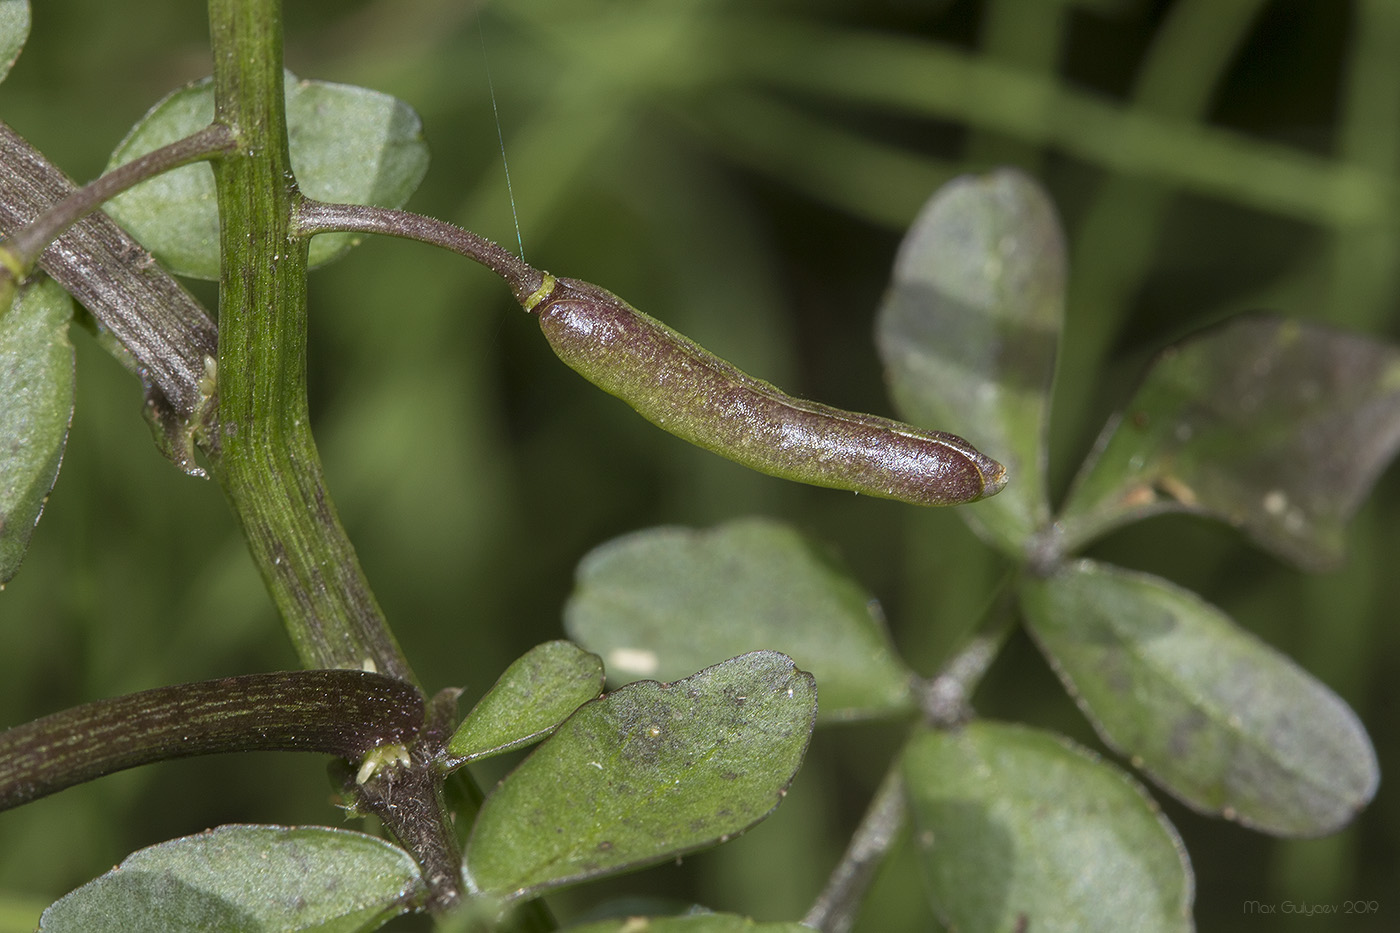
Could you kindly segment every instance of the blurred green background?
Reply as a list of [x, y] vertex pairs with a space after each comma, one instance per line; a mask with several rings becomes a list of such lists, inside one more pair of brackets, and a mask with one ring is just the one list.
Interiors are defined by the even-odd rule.
[[[330, 5], [287, 0], [287, 66], [302, 76], [367, 85], [402, 97], [421, 112], [434, 163], [410, 206], [509, 243], [515, 239], [484, 63], [489, 62], [528, 260], [605, 286], [762, 378], [833, 405], [890, 414], [870, 329], [902, 230], [937, 185], [959, 173], [1015, 163], [1045, 182], [1060, 209], [1071, 244], [1071, 293], [1052, 423], [1051, 487], [1062, 492], [1095, 435], [1157, 348], [1237, 310], [1263, 307], [1396, 340], [1400, 267], [1400, 3], [1395, 0], [947, 0], [499, 0], [377, 0]], [[785, 518], [832, 547], [883, 602], [898, 644], [930, 674], [980, 610], [999, 567], [954, 516], [762, 478], [662, 434], [560, 365], [500, 284], [471, 264], [416, 244], [370, 242], [311, 278], [311, 403], [332, 492], [386, 613], [425, 684], [465, 686], [464, 711], [518, 653], [560, 633], [559, 613], [578, 557], [613, 535], [658, 523], [705, 525], [748, 513]], [[21, 573], [0, 597], [0, 726], [79, 702], [168, 683], [297, 665], [215, 484], [187, 479], [157, 455], [141, 417], [140, 386], [79, 332], [79, 399], [63, 471]], [[1094, 551], [1196, 589], [1335, 688], [1367, 723], [1387, 775], [1400, 764], [1395, 557], [1400, 551], [1400, 484], [1391, 469], [1353, 525], [1349, 562], [1333, 574], [1307, 578], [1250, 548], [1235, 532], [1192, 519], [1162, 518], [1122, 531]], [[254, 755], [164, 764], [104, 779], [0, 816], [0, 930], [31, 928], [42, 906], [142, 846], [225, 822], [339, 822], [321, 764], [309, 756]], [[167, 90], [209, 72], [204, 8], [188, 0], [40, 0], [29, 45], [0, 92], [0, 115], [76, 179], [93, 178], [130, 125]], [[1279, 842], [1163, 804], [1185, 839], [1196, 870], [1201, 930], [1393, 930], [1400, 859], [1400, 798], [1383, 778], [1380, 795], [1345, 833], [1323, 840]], [[730, 846], [554, 900], [566, 918], [606, 898], [639, 891], [782, 920], [801, 916], [826, 878], [898, 739], [897, 729], [850, 726], [820, 732], [792, 793], [775, 818]], [[1013, 637], [976, 700], [981, 712], [1054, 728], [1100, 746], [1027, 641]], [[883, 870], [860, 929], [933, 929], [907, 850]], [[1380, 901], [1378, 916], [1249, 915], [1245, 903]]]

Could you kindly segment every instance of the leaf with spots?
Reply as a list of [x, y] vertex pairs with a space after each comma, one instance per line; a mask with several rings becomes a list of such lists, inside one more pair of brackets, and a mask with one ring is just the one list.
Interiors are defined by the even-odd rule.
[[502, 897], [532, 897], [547, 889], [640, 867], [719, 843], [759, 822], [778, 805], [803, 758], [815, 718], [816, 694], [813, 678], [780, 653], [765, 651], [734, 658], [674, 683], [638, 682], [582, 706], [491, 793], [481, 808], [466, 849], [466, 873], [477, 890]]
[[1021, 595], [1030, 630], [1103, 739], [1175, 796], [1202, 813], [1219, 814], [1261, 831], [1285, 836], [1326, 834], [1344, 826], [1373, 797], [1380, 777], [1376, 756], [1366, 731], [1346, 703], [1299, 666], [1237, 626], [1217, 608], [1161, 578], [1088, 561], [1066, 565], [1049, 578], [1026, 581]]
[[582, 704], [597, 697], [603, 690], [604, 674], [602, 660], [568, 641], [556, 640], [538, 646], [513, 662], [465, 718], [447, 744], [445, 765], [453, 768], [470, 761], [518, 748], [544, 737]]
[[1019, 555], [1031, 535], [1050, 522], [1046, 478], [1046, 434], [1051, 386], [1064, 316], [1066, 265], [1063, 235], [1052, 203], [1037, 182], [1015, 169], [1006, 169], [983, 176], [956, 178], [933, 195], [911, 227], [900, 248], [876, 327], [877, 342], [898, 413], [911, 423], [959, 433], [1006, 467], [1009, 485], [995, 497], [960, 509], [959, 514], [983, 537], [1011, 555]]
[[1341, 557], [1343, 527], [1400, 446], [1400, 350], [1371, 339], [1304, 322], [1259, 314], [1240, 317], [1177, 344], [1158, 357], [1127, 409], [1110, 422], [1076, 482], [1060, 519], [1065, 547], [1071, 550], [1121, 524], [1164, 512], [1193, 512], [1216, 517], [1239, 527], [1270, 551], [1306, 569], [1326, 569]]

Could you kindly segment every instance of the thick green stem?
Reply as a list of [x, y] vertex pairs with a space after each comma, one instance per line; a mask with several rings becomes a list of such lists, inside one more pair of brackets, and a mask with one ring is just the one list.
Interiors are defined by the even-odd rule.
[[218, 408], [205, 441], [212, 467], [239, 518], [251, 550], [305, 666], [319, 668], [365, 667], [412, 681], [412, 673], [389, 630], [331, 502], [310, 429], [306, 395], [306, 239], [291, 234], [292, 208], [298, 198], [288, 150], [284, 104], [280, 3], [276, 0], [209, 0], [217, 123], [227, 127], [235, 141], [234, 154], [215, 163], [222, 252], [217, 379]]
[[[251, 550], [305, 664], [315, 667], [364, 667], [412, 681], [411, 670], [388, 629], [329, 498], [310, 428], [306, 396], [307, 240], [293, 229], [293, 211], [300, 198], [291, 168], [285, 117], [279, 0], [209, 0], [214, 61], [215, 122], [227, 126], [237, 143], [233, 154], [215, 165], [222, 253], [217, 384], [218, 406], [205, 440], [212, 467], [241, 522]], [[434, 723], [427, 738], [345, 777], [345, 786], [416, 857], [430, 892], [429, 910], [444, 911], [461, 897], [461, 857], [442, 795], [442, 779], [434, 765], [448, 723]], [[440, 708], [438, 718], [451, 713], [449, 702]]]

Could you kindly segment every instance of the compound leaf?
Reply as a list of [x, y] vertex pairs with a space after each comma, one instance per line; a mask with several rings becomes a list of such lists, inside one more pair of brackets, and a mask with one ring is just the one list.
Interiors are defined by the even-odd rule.
[[1180, 343], [1159, 355], [1128, 407], [1108, 424], [1066, 503], [1061, 522], [1067, 547], [1073, 548], [1113, 527], [1157, 513], [1177, 510], [1209, 515], [1241, 527], [1263, 547], [1307, 569], [1326, 569], [1341, 557], [1343, 527], [1400, 445], [1400, 350], [1376, 341], [1310, 323], [1259, 314], [1239, 317]]
[[1017, 170], [1005, 169], [985, 176], [959, 178], [940, 189], [920, 212], [900, 248], [889, 289], [877, 321], [876, 337], [898, 412], [911, 423], [960, 434], [1006, 467], [1010, 484], [996, 496], [959, 511], [982, 536], [1012, 555], [1020, 555], [1029, 536], [1049, 522], [1045, 472], [1049, 396], [1062, 324], [1066, 270], [1064, 239], [1050, 201], [1038, 184]]
[[1127, 775], [1061, 736], [1014, 725], [977, 721], [956, 732], [923, 731], [906, 748], [902, 768], [932, 907], [949, 929], [1083, 933], [1091, 931], [1186, 931], [1192, 929], [1193, 880], [1181, 840], [1142, 788]]
[[1286, 657], [1239, 628], [1218, 609], [1162, 578], [1081, 560], [1066, 566], [1047, 579], [1026, 582], [1021, 596], [1031, 632], [1102, 737], [1179, 799], [1201, 812], [1219, 814], [1256, 829], [1280, 835], [1315, 835], [1334, 831], [1349, 821], [1374, 795], [1379, 778], [1376, 756], [1364, 728], [1342, 700]]
[[[324, 201], [398, 207], [405, 203], [423, 177], [429, 159], [418, 116], [408, 105], [386, 94], [348, 85], [299, 79], [286, 75], [286, 104], [291, 162], [300, 188], [307, 196]], [[169, 171], [109, 201], [106, 210], [174, 273], [216, 281], [219, 276], [219, 221], [212, 169], [205, 163]], [[206, 127], [214, 117], [213, 83], [206, 78], [173, 92], [153, 107], [118, 146], [108, 165], [108, 170]], [[346, 233], [313, 238], [309, 249], [312, 267], [336, 258], [359, 240]]]
[[173, 930], [197, 930], [201, 933], [289, 933], [314, 930], [318, 933], [356, 933], [378, 929], [387, 920], [408, 910], [420, 895], [418, 870], [409, 853], [381, 839], [350, 831], [318, 827], [232, 825], [138, 850], [111, 871], [51, 904], [41, 917], [39, 933], [166, 933]]
[[755, 652], [727, 661], [672, 684], [637, 682], [581, 707], [490, 794], [481, 808], [466, 851], [466, 871], [479, 891], [505, 897], [527, 897], [557, 886], [639, 867], [721, 842], [759, 822], [778, 805], [803, 758], [815, 717], [816, 698], [813, 678], [777, 652]]
[[74, 350], [67, 333], [73, 307], [69, 296], [55, 283], [43, 276], [20, 290], [11, 309], [0, 313], [0, 586], [12, 578], [18, 569], [59, 471], [74, 407]]
[[899, 712], [910, 708], [911, 673], [896, 656], [874, 599], [793, 529], [777, 522], [750, 519], [728, 523], [707, 531], [658, 527], [615, 539], [593, 550], [578, 566], [575, 589], [565, 609], [565, 625], [571, 636], [603, 656], [611, 678], [657, 677], [668, 680], [747, 651], [768, 648], [788, 654], [820, 683], [823, 722]]

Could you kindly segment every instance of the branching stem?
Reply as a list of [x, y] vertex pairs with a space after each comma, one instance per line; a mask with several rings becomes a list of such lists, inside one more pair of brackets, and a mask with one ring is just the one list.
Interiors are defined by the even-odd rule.
[[226, 126], [213, 124], [198, 132], [145, 154], [114, 169], [68, 195], [7, 240], [0, 249], [0, 274], [9, 273], [19, 279], [31, 270], [46, 248], [73, 225], [116, 195], [141, 182], [175, 168], [220, 155], [233, 147], [233, 137]]
[[237, 142], [237, 155], [213, 163], [221, 226], [221, 261], [216, 414], [204, 438], [205, 455], [240, 521], [253, 556], [305, 666], [315, 668], [366, 668], [412, 681], [413, 673], [390, 631], [330, 499], [310, 425], [306, 368], [306, 239], [291, 234], [290, 217], [298, 195], [290, 161], [286, 126], [280, 5], [276, 0], [209, 0], [214, 65], [215, 118]]
[[[897, 756], [840, 860], [803, 923], [825, 933], [847, 933], [853, 925], [861, 903], [879, 865], [895, 843], [907, 817], [907, 804], [899, 760]], [[924, 722], [936, 728], [954, 728], [972, 717], [969, 699], [1000, 650], [1013, 625], [1012, 572], [1000, 583], [983, 613], [976, 631], [932, 679], [923, 682], [919, 688]]]
[[[304, 663], [310, 667], [366, 667], [412, 682], [413, 675], [380, 610], [329, 497], [310, 425], [306, 370], [308, 237], [293, 227], [293, 212], [301, 201], [290, 159], [284, 99], [280, 0], [208, 0], [214, 61], [215, 121], [227, 127], [237, 143], [237, 155], [214, 163], [221, 230], [221, 263], [216, 415], [205, 436], [205, 452], [241, 523], [251, 551]], [[444, 912], [463, 894], [462, 857], [444, 801], [441, 776], [433, 765], [446, 724], [435, 721], [449, 712], [450, 701], [433, 705], [434, 722], [424, 738], [347, 776], [344, 786], [417, 860], [428, 888], [430, 911]]]
[[1015, 571], [1011, 571], [1000, 583], [987, 603], [976, 631], [966, 640], [960, 650], [948, 660], [934, 677], [920, 684], [921, 707], [926, 723], [937, 728], [953, 728], [971, 717], [970, 697], [999, 653], [1015, 622], [1012, 580]]

